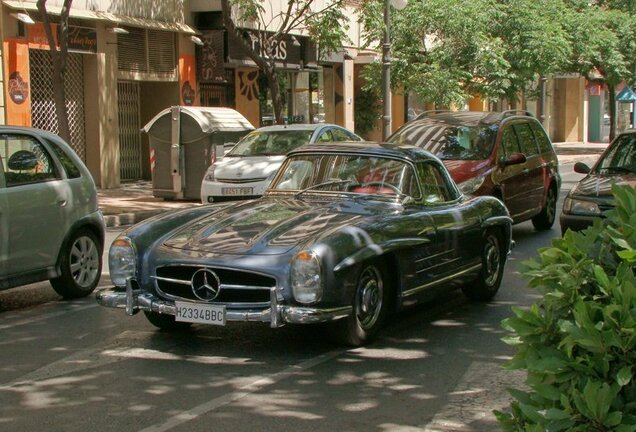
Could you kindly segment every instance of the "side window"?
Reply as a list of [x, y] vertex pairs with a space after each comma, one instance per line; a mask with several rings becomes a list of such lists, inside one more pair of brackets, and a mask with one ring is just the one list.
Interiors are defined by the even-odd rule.
[[333, 128], [332, 131], [333, 137], [335, 141], [358, 141], [359, 139], [347, 131], [343, 129], [337, 128]]
[[516, 134], [511, 126], [509, 126], [504, 128], [502, 138], [502, 142], [503, 156], [508, 156], [512, 154], [512, 153], [516, 153], [520, 152], [520, 149]]
[[513, 126], [514, 128], [520, 143], [520, 147], [522, 152], [526, 157], [530, 157], [538, 155], [538, 149], [534, 134], [530, 128], [529, 123], [518, 123]]
[[332, 142], [333, 140], [332, 135], [330, 130], [326, 130], [317, 138], [316, 142]]
[[457, 199], [456, 192], [450, 189], [448, 185], [448, 181], [447, 177], [436, 164], [428, 162], [420, 162], [417, 166], [418, 173], [420, 178], [420, 185], [422, 190], [423, 200], [425, 204], [432, 204], [445, 202]]
[[4, 134], [0, 136], [0, 157], [4, 162], [6, 187], [9, 187], [32, 183], [36, 183], [55, 180], [60, 178], [51, 157], [45, 148], [37, 141], [33, 138], [29, 136], [13, 134]]
[[553, 152], [553, 148], [550, 140], [545, 131], [541, 125], [535, 122], [531, 122], [530, 126], [534, 133], [540, 149], [541, 154], [549, 153]]
[[53, 150], [62, 164], [68, 179], [81, 177], [81, 171], [68, 154], [55, 142], [50, 140], [45, 140]]

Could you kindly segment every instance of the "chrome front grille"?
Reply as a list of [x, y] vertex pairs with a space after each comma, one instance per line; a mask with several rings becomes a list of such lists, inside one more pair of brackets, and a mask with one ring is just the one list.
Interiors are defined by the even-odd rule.
[[222, 178], [216, 177], [215, 179], [217, 182], [235, 184], [243, 184], [248, 183], [261, 182], [267, 180], [267, 177], [259, 178], [243, 178], [239, 179], [235, 178]]
[[175, 300], [202, 301], [195, 296], [192, 288], [191, 281], [195, 272], [203, 268], [211, 270], [217, 275], [220, 283], [218, 296], [210, 303], [226, 305], [235, 308], [266, 308], [270, 306], [270, 291], [277, 285], [274, 278], [260, 274], [229, 269], [201, 266], [179, 265], [171, 265], [156, 268], [153, 278], [159, 294], [169, 299]]

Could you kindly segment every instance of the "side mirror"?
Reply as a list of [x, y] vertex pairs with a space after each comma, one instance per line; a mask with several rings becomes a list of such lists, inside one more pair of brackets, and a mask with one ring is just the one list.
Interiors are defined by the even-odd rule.
[[8, 162], [8, 168], [14, 171], [22, 171], [34, 169], [38, 165], [38, 160], [37, 156], [33, 152], [25, 150], [20, 150], [10, 155]]
[[525, 163], [527, 159], [525, 155], [521, 153], [512, 153], [512, 154], [503, 160], [503, 166], [507, 166], [520, 164]]
[[574, 166], [574, 170], [576, 173], [583, 174], [588, 174], [591, 170], [591, 168], [584, 163], [582, 162], [576, 162]]

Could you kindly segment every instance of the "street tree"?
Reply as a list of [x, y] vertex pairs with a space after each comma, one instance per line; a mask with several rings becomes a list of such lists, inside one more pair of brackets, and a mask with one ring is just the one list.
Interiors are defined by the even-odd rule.
[[58, 30], [56, 39], [53, 29], [53, 23], [51, 23], [46, 6], [46, 0], [37, 0], [36, 4], [43, 21], [44, 28], [48, 41], [52, 64], [53, 73], [52, 78], [53, 95], [58, 123], [58, 134], [67, 142], [71, 142], [69, 123], [66, 108], [65, 79], [68, 52], [68, 32], [69, 28], [68, 21], [72, 0], [64, 0], [61, 10]]
[[[404, 11], [393, 11], [391, 25], [392, 47], [392, 83], [394, 89], [403, 88], [418, 95], [421, 99], [442, 106], [457, 105], [476, 95], [494, 100], [509, 99], [514, 101], [520, 93], [528, 91], [539, 76], [562, 69], [569, 52], [569, 40], [559, 22], [558, 2], [546, 0], [472, 0], [429, 0], [425, 2], [409, 2]], [[367, 39], [371, 41], [380, 41], [384, 27], [381, 17], [382, 0], [366, 0], [362, 5], [362, 16]], [[368, 70], [369, 75], [378, 74], [379, 65]], [[378, 78], [366, 80], [372, 84]]]
[[278, 77], [277, 52], [283, 40], [290, 34], [304, 34], [309, 36], [318, 46], [323, 54], [340, 49], [346, 40], [347, 20], [345, 13], [345, 0], [287, 0], [280, 11], [276, 12], [276, 6], [282, 3], [269, 0], [221, 0], [223, 21], [230, 37], [241, 46], [258, 67], [267, 80], [272, 101], [276, 123], [280, 124], [284, 123], [283, 112], [283, 102], [280, 84]]
[[565, 22], [566, 28], [571, 37], [572, 53], [570, 60], [569, 71], [581, 74], [590, 82], [606, 86], [607, 88], [610, 123], [609, 138], [613, 139], [616, 133], [616, 87], [624, 81], [631, 85], [636, 81], [636, 42], [636, 13], [634, 0], [595, 1], [567, 0], [568, 12]]

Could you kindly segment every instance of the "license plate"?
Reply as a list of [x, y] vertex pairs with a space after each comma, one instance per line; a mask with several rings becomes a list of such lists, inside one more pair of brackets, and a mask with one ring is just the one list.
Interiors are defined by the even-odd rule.
[[222, 194], [225, 195], [239, 196], [248, 195], [252, 195], [253, 193], [253, 188], [251, 187], [230, 187], [226, 188], [222, 188]]
[[225, 326], [226, 324], [226, 313], [225, 306], [205, 304], [200, 304], [184, 302], [175, 302], [175, 321], [206, 324]]

